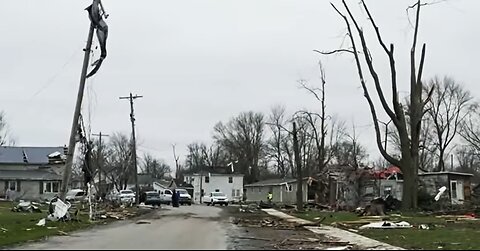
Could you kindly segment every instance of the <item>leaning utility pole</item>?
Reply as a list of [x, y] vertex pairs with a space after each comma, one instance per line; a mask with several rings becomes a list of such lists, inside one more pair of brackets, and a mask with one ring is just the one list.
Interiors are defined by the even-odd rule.
[[99, 138], [99, 143], [97, 151], [97, 163], [99, 178], [99, 193], [101, 198], [103, 199], [104, 194], [103, 196], [102, 177], [102, 169], [103, 163], [102, 140], [102, 136], [104, 136], [108, 137], [110, 135], [106, 134], [102, 134], [101, 130], [99, 133], [100, 134], [91, 134], [94, 136], [98, 136]]
[[136, 189], [136, 197], [135, 197], [137, 206], [139, 203], [139, 190], [137, 168], [136, 144], [135, 133], [135, 128], [134, 107], [134, 102], [133, 104], [134, 99], [138, 98], [142, 98], [144, 96], [139, 96], [137, 95], [133, 96], [131, 92], [128, 97], [118, 97], [121, 99], [128, 99], [130, 100], [130, 104], [131, 110], [130, 116], [132, 128], [132, 153], [134, 169], [135, 173], [134, 176]]
[[[106, 46], [105, 46], [108, 33], [108, 26], [102, 18], [107, 16], [100, 0], [92, 0], [92, 4], [85, 9], [89, 12], [90, 26], [86, 47], [84, 50], [84, 58], [76, 104], [73, 119], [65, 164], [65, 170], [64, 170], [60, 192], [60, 199], [64, 201], [69, 184], [72, 171], [73, 157], [74, 157], [77, 134], [80, 128], [79, 123], [80, 112], [83, 98], [85, 83], [86, 79], [94, 75], [98, 70], [106, 56]], [[92, 65], [96, 67], [87, 75], [88, 65], [90, 57], [93, 34], [95, 30], [100, 43], [101, 51], [100, 59], [96, 60]]]
[[66, 159], [65, 169], [63, 175], [62, 184], [60, 194], [60, 199], [65, 201], [65, 196], [68, 189], [68, 185], [70, 181], [70, 178], [72, 170], [73, 159], [75, 151], [76, 140], [76, 136], [78, 132], [79, 126], [79, 119], [85, 84], [92, 43], [93, 36], [94, 30], [94, 26], [91, 22], [87, 42], [87, 44], [85, 49], [84, 58], [79, 87], [76, 104], [73, 119], [70, 136], [68, 149]]

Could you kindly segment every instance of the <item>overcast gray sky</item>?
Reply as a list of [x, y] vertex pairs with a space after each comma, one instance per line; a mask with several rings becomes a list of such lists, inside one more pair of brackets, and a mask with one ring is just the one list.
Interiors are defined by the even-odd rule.
[[[342, 21], [326, 1], [239, 0], [235, 1], [221, 0], [183, 1], [139, 0], [135, 1], [103, 0], [105, 8], [110, 15], [106, 21], [109, 26], [108, 55], [98, 73], [87, 82], [83, 110], [85, 122], [91, 125], [92, 133], [130, 132], [129, 102], [117, 98], [131, 93], [145, 96], [135, 101], [139, 153], [149, 152], [174, 166], [171, 144], [175, 143], [183, 161], [187, 144], [195, 141], [210, 143], [213, 126], [219, 121], [225, 121], [241, 112], [250, 110], [268, 113], [272, 106], [282, 103], [290, 113], [301, 108], [318, 110], [319, 105], [312, 96], [298, 86], [298, 79], [306, 79], [313, 85], [319, 85], [317, 61], [321, 59], [327, 74], [327, 111], [357, 125], [361, 141], [368, 146], [371, 156], [378, 156], [374, 143], [370, 114], [350, 55], [321, 56], [312, 50], [340, 49], [346, 31]], [[4, 111], [18, 146], [54, 146], [67, 144], [73, 115], [89, 22], [85, 8], [92, 2], [88, 0], [67, 1], [61, 0], [0, 0], [0, 81], [2, 88], [0, 95], [0, 110]], [[422, 8], [419, 42], [427, 42], [427, 54], [424, 75], [426, 80], [435, 75], [448, 75], [463, 83], [476, 98], [480, 97], [479, 48], [480, 0], [450, 0]], [[414, 0], [381, 1], [368, 0], [368, 4], [383, 34], [385, 42], [395, 42], [401, 90], [408, 90], [408, 60], [412, 31], [405, 8]], [[377, 47], [372, 47], [375, 62], [383, 78], [387, 80], [389, 74], [384, 55]], [[365, 14], [359, 11], [358, 0], [348, 1], [363, 24], [366, 20]], [[370, 27], [366, 27], [368, 39], [375, 43]], [[100, 52], [96, 49], [93, 58], [97, 58]]]

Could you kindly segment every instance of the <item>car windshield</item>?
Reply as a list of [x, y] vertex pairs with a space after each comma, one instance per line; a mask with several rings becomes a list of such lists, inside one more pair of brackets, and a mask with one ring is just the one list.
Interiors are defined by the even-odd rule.
[[145, 196], [150, 197], [159, 197], [159, 194], [155, 192], [150, 192], [145, 194], [147, 195]]
[[181, 194], [187, 194], [187, 191], [185, 190], [176, 190]]
[[225, 194], [220, 192], [215, 192], [211, 194], [214, 196], [225, 196]]
[[82, 195], [83, 193], [82, 191], [74, 190], [67, 192], [66, 196], [73, 196], [77, 195], [78, 192], [78, 195]]
[[127, 190], [119, 192], [122, 194], [133, 194], [133, 191]]

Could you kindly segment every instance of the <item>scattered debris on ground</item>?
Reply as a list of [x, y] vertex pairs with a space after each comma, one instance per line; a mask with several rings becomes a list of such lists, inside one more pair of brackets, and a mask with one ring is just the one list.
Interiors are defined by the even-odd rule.
[[[235, 226], [233, 232], [229, 235], [232, 239], [233, 247], [231, 249], [248, 250], [252, 249], [283, 250], [297, 250], [301, 249], [308, 250], [323, 250], [327, 248], [335, 248], [348, 246], [348, 249], [353, 249], [354, 245], [329, 238], [323, 235], [316, 234], [306, 229], [297, 223], [287, 221], [267, 214], [255, 207], [259, 205], [253, 204], [248, 205], [246, 204], [239, 207], [244, 210], [233, 207], [227, 207], [225, 213], [228, 213], [229, 220]], [[321, 216], [318, 221], [323, 220]], [[288, 206], [286, 210], [291, 210]], [[250, 208], [250, 213], [247, 209]]]
[[13, 212], [25, 212], [34, 213], [32, 212], [40, 213], [42, 212], [39, 207], [41, 204], [33, 202], [20, 200], [19, 204], [18, 204], [14, 207], [12, 209]]
[[404, 228], [412, 228], [412, 226], [410, 223], [403, 221], [396, 223], [388, 221], [384, 221], [380, 222], [375, 222], [364, 225], [358, 228], [361, 229], [385, 229]]

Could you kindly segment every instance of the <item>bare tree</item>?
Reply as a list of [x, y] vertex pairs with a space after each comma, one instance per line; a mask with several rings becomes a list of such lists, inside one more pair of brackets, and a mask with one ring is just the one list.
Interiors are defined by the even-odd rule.
[[188, 152], [185, 163], [188, 170], [193, 172], [202, 171], [206, 171], [210, 168], [221, 167], [225, 167], [226, 169], [228, 163], [231, 158], [225, 151], [222, 147], [217, 144], [213, 144], [209, 147], [203, 143], [192, 143], [187, 146]]
[[187, 150], [188, 152], [186, 158], [185, 163], [187, 170], [191, 171], [196, 172], [200, 171], [207, 166], [207, 162], [206, 157], [204, 154], [206, 151], [207, 146], [203, 143], [192, 143], [188, 145], [187, 146]]
[[[429, 116], [424, 116], [422, 119], [422, 125], [420, 133], [419, 142], [419, 169], [425, 172], [429, 172], [434, 171], [435, 167], [435, 163], [438, 159], [438, 144], [435, 143], [436, 136], [433, 129], [433, 123]], [[401, 144], [400, 137], [397, 131], [394, 126], [390, 125], [389, 126], [387, 138], [387, 140], [394, 146], [389, 148], [393, 156], [401, 156]], [[409, 118], [408, 113], [406, 119], [409, 124]], [[409, 103], [406, 99], [407, 108]]]
[[292, 137], [293, 143], [293, 147], [295, 155], [295, 160], [297, 172], [297, 183], [296, 200], [297, 210], [303, 210], [303, 192], [302, 188], [303, 182], [302, 167], [300, 154], [300, 150], [298, 142], [297, 133], [296, 123], [294, 121], [293, 124]]
[[173, 155], [175, 162], [175, 178], [178, 179], [179, 179], [182, 172], [181, 173], [180, 167], [181, 169], [179, 162], [179, 156], [176, 155], [176, 145], [174, 144], [172, 144], [173, 151]]
[[105, 161], [105, 172], [107, 176], [114, 184], [117, 190], [126, 189], [128, 184], [129, 178], [133, 176], [135, 171], [132, 167], [132, 145], [129, 139], [126, 135], [119, 133], [114, 133], [109, 139], [108, 143], [104, 149], [106, 158]]
[[14, 140], [11, 136], [11, 134], [9, 130], [8, 125], [5, 118], [5, 113], [2, 111], [0, 111], [0, 146], [5, 145], [15, 145], [15, 141]]
[[143, 162], [141, 167], [143, 172], [143, 173], [151, 175], [154, 178], [160, 179], [165, 177], [165, 176], [171, 172], [171, 170], [170, 166], [163, 161], [156, 158], [150, 154], [146, 153], [145, 153], [143, 157]]
[[463, 146], [459, 146], [455, 151], [458, 163], [459, 163], [455, 171], [470, 173], [474, 175], [473, 179], [471, 181], [472, 183], [476, 183], [480, 182], [480, 156], [478, 152], [475, 148], [470, 145], [465, 145]]
[[289, 159], [288, 153], [289, 147], [288, 142], [289, 140], [283, 129], [285, 125], [285, 107], [280, 106], [276, 106], [272, 108], [271, 113], [268, 124], [273, 134], [273, 135], [267, 142], [267, 153], [268, 157], [274, 160], [276, 167], [276, 172], [282, 177], [286, 177], [289, 171], [288, 164], [289, 164], [288, 157]]
[[[402, 170], [404, 177], [404, 184], [402, 200], [402, 205], [403, 209], [417, 209], [417, 192], [419, 157], [419, 146], [422, 117], [425, 111], [424, 108], [427, 100], [422, 100], [422, 89], [423, 91], [422, 77], [426, 46], [427, 45], [423, 44], [420, 60], [417, 67], [416, 55], [417, 41], [420, 17], [420, 10], [423, 5], [420, 0], [406, 10], [416, 9], [416, 16], [415, 20], [413, 40], [410, 52], [410, 106], [406, 112], [403, 105], [399, 102], [397, 84], [397, 69], [394, 54], [394, 45], [391, 43], [389, 48], [385, 45], [379, 29], [365, 2], [361, 0], [361, 7], [366, 13], [371, 26], [374, 28], [378, 43], [388, 57], [388, 65], [390, 66], [392, 97], [393, 111], [388, 103], [385, 96], [380, 79], [374, 65], [372, 55], [365, 37], [363, 28], [358, 24], [357, 20], [353, 15], [345, 1], [342, 2], [347, 14], [343, 14], [333, 3], [332, 5], [336, 12], [342, 17], [348, 31], [347, 35], [352, 47], [351, 49], [344, 49], [320, 53], [329, 54], [341, 52], [347, 52], [353, 54], [364, 95], [369, 105], [376, 134], [377, 147], [384, 158], [392, 164], [397, 166]], [[392, 121], [398, 133], [401, 147], [401, 156], [398, 158], [389, 154], [383, 146], [380, 131], [377, 112], [378, 107], [374, 105], [369, 91], [367, 87], [364, 72], [362, 65], [362, 61], [368, 67], [368, 72], [373, 80], [378, 98], [379, 98], [383, 109]], [[406, 113], [410, 116], [409, 124], [406, 118]]]
[[[305, 89], [309, 91], [319, 101], [321, 105], [320, 113], [316, 114], [309, 112], [302, 112], [306, 117], [307, 121], [310, 123], [317, 150], [317, 172], [321, 172], [325, 167], [330, 160], [330, 156], [327, 154], [327, 150], [325, 144], [327, 132], [327, 117], [326, 113], [325, 92], [326, 79], [325, 75], [325, 71], [322, 64], [320, 60], [318, 64], [319, 66], [321, 84], [321, 88], [308, 87], [304, 81], [300, 81], [301, 86]], [[320, 126], [317, 130], [313, 117], [315, 114], [320, 120]]]
[[358, 134], [357, 136], [355, 125], [353, 124], [351, 133], [346, 133], [346, 139], [341, 141], [336, 144], [336, 149], [334, 153], [335, 159], [338, 164], [343, 165], [354, 167], [355, 169], [359, 168], [361, 164], [363, 164], [367, 157], [366, 148], [359, 143]]
[[427, 112], [433, 124], [433, 130], [436, 134], [435, 141], [438, 151], [438, 163], [434, 171], [445, 171], [445, 152], [448, 147], [457, 134], [457, 130], [465, 117], [472, 107], [473, 103], [471, 102], [472, 98], [469, 91], [463, 89], [462, 86], [455, 82], [452, 78], [444, 77], [442, 81], [439, 77], [434, 77], [424, 88], [425, 92], [432, 89], [434, 90], [429, 101]]
[[461, 124], [461, 130], [459, 130], [459, 133], [462, 137], [468, 144], [471, 148], [472, 148], [478, 153], [480, 153], [480, 111], [479, 113], [476, 109], [472, 109], [468, 114], [464, 120]]
[[245, 174], [245, 180], [247, 184], [249, 183], [258, 181], [258, 170], [259, 160], [263, 157], [264, 151], [264, 143], [263, 139], [264, 133], [264, 117], [262, 113], [244, 112], [235, 117], [225, 124], [220, 122], [214, 126], [214, 138], [217, 144], [221, 146], [229, 155], [239, 161], [238, 166], [243, 174]]

